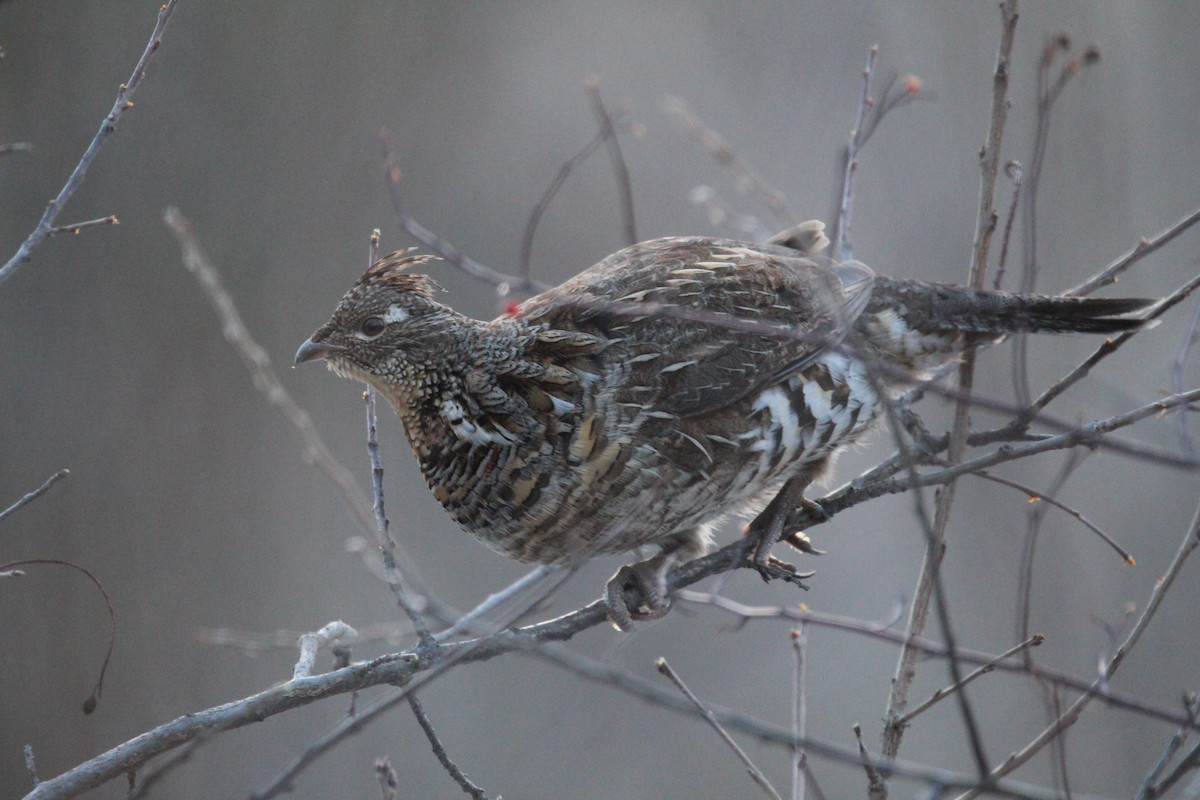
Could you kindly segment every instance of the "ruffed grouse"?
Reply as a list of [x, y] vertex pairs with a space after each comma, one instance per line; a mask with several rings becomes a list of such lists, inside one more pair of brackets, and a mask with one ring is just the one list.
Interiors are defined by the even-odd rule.
[[[861, 262], [838, 263], [813, 254], [828, 242], [814, 221], [763, 244], [700, 237], [656, 239], [624, 249], [489, 323], [468, 318], [436, 301], [433, 280], [409, 270], [431, 259], [400, 251], [377, 260], [342, 299], [331, 319], [298, 349], [296, 363], [324, 359], [334, 372], [372, 385], [393, 405], [435, 497], [462, 527], [493, 549], [525, 562], [567, 563], [654, 543], [661, 552], [616, 573], [605, 596], [613, 623], [627, 629], [633, 617], [665, 612], [664, 577], [670, 566], [708, 550], [711, 526], [726, 514], [763, 509], [749, 527], [759, 538], [755, 562], [763, 567], [787, 514], [804, 502], [803, 491], [844, 447], [861, 437], [881, 413], [880, 383], [893, 386], [956, 357], [963, 349], [1010, 333], [1039, 331], [1108, 333], [1136, 327], [1141, 321], [1119, 316], [1146, 306], [1143, 300], [1025, 296], [877, 276]], [[632, 581], [642, 589], [645, 611], [627, 608], [622, 591]]]

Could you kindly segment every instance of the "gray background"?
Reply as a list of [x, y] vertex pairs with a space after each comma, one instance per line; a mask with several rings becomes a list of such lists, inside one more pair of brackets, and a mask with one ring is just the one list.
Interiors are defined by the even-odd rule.
[[[198, 642], [199, 629], [308, 630], [338, 617], [359, 626], [396, 619], [388, 593], [343, 546], [356, 532], [327, 483], [301, 459], [297, 437], [260, 399], [160, 219], [167, 204], [188, 214], [257, 337], [281, 371], [363, 267], [369, 229], [382, 227], [385, 248], [410, 243], [395, 227], [380, 174], [378, 129], [394, 132], [409, 203], [422, 221], [486, 264], [513, 269], [526, 216], [557, 169], [596, 129], [582, 87], [596, 73], [609, 103], [627, 102], [646, 135], [625, 140], [641, 237], [719, 232], [687, 198], [692, 186], [711, 184], [738, 210], [762, 213], [660, 110], [667, 96], [681, 96], [806, 217], [829, 216], [834, 157], [851, 126], [868, 46], [880, 43], [882, 68], [918, 74], [934, 99], [895, 113], [868, 148], [858, 184], [855, 255], [884, 273], [943, 280], [965, 279], [999, 18], [993, 2], [787, 3], [182, 3], [135, 103], [59, 222], [118, 213], [122, 225], [49, 241], [0, 293], [0, 506], [65, 466], [73, 475], [47, 497], [0, 525], [0, 559], [59, 557], [85, 565], [105, 583], [119, 614], [116, 650], [99, 712], [85, 719], [78, 711], [102, 658], [108, 622], [94, 588], [74, 574], [43, 568], [0, 584], [0, 796], [26, 790], [20, 746], [31, 742], [46, 777], [174, 716], [242, 697], [290, 676], [292, 650], [251, 657]], [[1043, 288], [1070, 287], [1200, 202], [1200, 7], [1194, 3], [1028, 2], [1018, 29], [1007, 158], [1029, 158], [1035, 64], [1045, 36], [1061, 31], [1102, 48], [1102, 62], [1070, 86], [1057, 109], [1041, 203]], [[511, 797], [734, 797], [755, 791], [740, 767], [706, 727], [528, 659], [513, 657], [455, 670], [424, 691], [425, 704], [458, 762], [491, 793]], [[137, 58], [153, 25], [156, 2], [7, 2], [0, 6], [0, 141], [32, 140], [37, 151], [0, 160], [0, 243], [7, 259], [65, 179]], [[1050, 636], [1038, 660], [1089, 677], [1127, 603], [1145, 604], [1196, 503], [1196, 476], [1104, 453], [1091, 456], [1060, 495], [1131, 546], [1140, 563], [1130, 569], [1074, 521], [1051, 511], [1038, 555], [1033, 628]], [[786, 726], [792, 688], [787, 624], [761, 622], [736, 631], [715, 611], [673, 615], [628, 637], [595, 628], [571, 646], [650, 678], [653, 658], [665, 655], [703, 698]], [[1026, 502], [1019, 492], [969, 479], [960, 486], [945, 574], [962, 643], [998, 653], [1013, 643], [1016, 573]], [[818, 610], [875, 619], [912, 593], [923, 544], [907, 497], [894, 497], [860, 507], [811, 532], [828, 553], [803, 600]], [[428, 495], [390, 413], [381, 424], [393, 529], [446, 600], [467, 607], [525, 572], [459, 532]], [[808, 732], [848, 747], [857, 721], [874, 748], [895, 656], [894, 647], [823, 629], [811, 634]], [[159, 796], [244, 796], [345, 713], [338, 699], [219, 737], [173, 775]], [[401, 775], [403, 797], [459, 797], [406, 711], [399, 711], [322, 760], [296, 784], [297, 797], [376, 797], [371, 760], [387, 753]], [[534, 252], [536, 275], [557, 282], [623, 244], [610, 165], [600, 156], [573, 175], [543, 223]], [[1067, 737], [1074, 790], [1129, 797], [1172, 730], [1128, 713], [1094, 707]], [[1104, 417], [1169, 392], [1169, 365], [1191, 312], [1185, 305], [1056, 404], [1062, 418]], [[1197, 683], [1197, 578], [1193, 563], [1114, 686], [1171, 707]], [[367, 478], [359, 388], [315, 368], [282, 373], [341, 459]], [[971, 690], [994, 762], [1040, 731], [1046, 713], [1029, 681], [993, 674]], [[905, 740], [902, 756], [963, 771], [972, 766], [955, 708], [947, 702], [920, 718]], [[1195, 232], [1123, 278], [1120, 293], [1161, 296], [1195, 271]], [[1071, 337], [1033, 344], [1035, 390], [1088, 354], [1096, 342]], [[433, 271], [457, 309], [486, 318], [499, 308], [491, 288], [439, 266]], [[619, 559], [590, 564], [553, 599], [562, 611], [594, 598]], [[746, 602], [793, 603], [797, 591], [739, 573], [726, 590]], [[861, 770], [816, 762], [828, 797], [863, 796]], [[1010, 397], [1007, 347], [982, 357], [982, 392]], [[1045, 487], [1064, 460], [1058, 453], [1005, 468], [1005, 475]], [[836, 484], [887, 454], [884, 435], [841, 460]], [[786, 753], [743, 741], [777, 786], [789, 785]], [[1178, 449], [1174, 418], [1143, 423], [1125, 436]], [[944, 663], [922, 665], [915, 699], [948, 682]], [[1048, 758], [1041, 757], [1018, 777], [1049, 782]], [[924, 402], [933, 425], [948, 419], [938, 401]], [[94, 796], [121, 797], [116, 782]]]

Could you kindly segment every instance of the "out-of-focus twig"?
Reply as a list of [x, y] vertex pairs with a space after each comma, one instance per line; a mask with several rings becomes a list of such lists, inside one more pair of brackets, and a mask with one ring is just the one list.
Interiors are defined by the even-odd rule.
[[0, 145], [0, 156], [4, 156], [20, 152], [32, 152], [34, 148], [33, 144], [28, 142], [15, 142], [6, 144]]
[[770, 185], [740, 159], [732, 147], [715, 131], [701, 120], [681, 98], [671, 97], [664, 104], [664, 111], [674, 119], [686, 135], [695, 140], [719, 165], [728, 169], [733, 173], [740, 190], [761, 202], [776, 218], [778, 228], [787, 228], [800, 222], [799, 216], [789, 208], [785, 195]]
[[[1054, 105], [1072, 78], [1082, 70], [1099, 60], [1099, 52], [1094, 48], [1087, 48], [1082, 56], [1068, 58], [1055, 80], [1051, 81], [1051, 71], [1059, 54], [1070, 51], [1071, 43], [1065, 33], [1048, 38], [1044, 46], [1037, 73], [1037, 122], [1032, 154], [1029, 163], [1029, 173], [1025, 189], [1025, 203], [1023, 207], [1024, 228], [1022, 270], [1019, 291], [1029, 293], [1035, 290], [1039, 270], [1037, 257], [1038, 237], [1038, 223], [1037, 206], [1050, 130], [1050, 122]], [[1012, 375], [1015, 394], [1021, 404], [1028, 404], [1031, 396], [1028, 373], [1028, 335], [1016, 335], [1012, 352]]]
[[591, 76], [587, 82], [587, 91], [594, 115], [600, 127], [602, 136], [606, 142], [617, 185], [625, 241], [628, 246], [638, 243], [630, 173], [622, 152], [614, 124], [614, 116], [608, 111], [600, 95], [599, 80], [596, 76]]

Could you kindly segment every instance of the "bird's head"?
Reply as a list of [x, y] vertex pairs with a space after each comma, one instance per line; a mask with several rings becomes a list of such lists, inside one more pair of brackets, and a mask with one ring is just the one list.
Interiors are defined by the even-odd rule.
[[430, 256], [408, 256], [409, 250], [400, 250], [378, 259], [341, 300], [330, 319], [301, 345], [295, 356], [295, 364], [322, 360], [339, 375], [371, 384], [390, 395], [414, 391], [427, 381], [429, 374], [441, 371], [454, 356], [455, 335], [461, 338], [465, 318], [433, 299], [434, 292], [440, 289], [428, 276], [410, 273], [408, 269], [432, 260]]

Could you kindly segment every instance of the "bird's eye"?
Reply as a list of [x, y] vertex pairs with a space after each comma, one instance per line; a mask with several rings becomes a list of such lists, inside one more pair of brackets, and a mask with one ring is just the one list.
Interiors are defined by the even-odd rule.
[[386, 324], [382, 318], [376, 316], [372, 316], [365, 319], [360, 326], [360, 332], [365, 336], [371, 338], [377, 337], [384, 331]]

